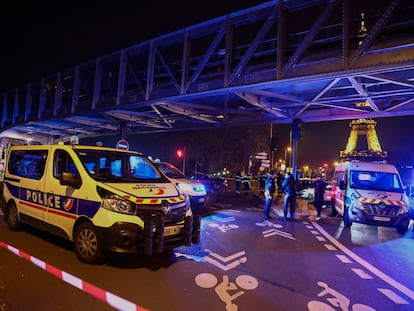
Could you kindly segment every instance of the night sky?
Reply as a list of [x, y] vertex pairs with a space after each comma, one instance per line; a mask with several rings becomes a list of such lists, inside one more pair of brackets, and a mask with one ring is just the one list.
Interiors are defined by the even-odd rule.
[[[0, 34], [1, 38], [0, 61], [0, 92], [9, 90], [63, 69], [147, 40], [151, 38], [266, 2], [250, 0], [227, 1], [158, 1], [107, 1], [84, 1], [34, 2], [22, 4], [16, 1], [8, 3], [7, 8], [3, 7], [0, 13]], [[307, 123], [303, 125], [302, 137], [299, 144], [299, 159], [306, 165], [306, 159], [312, 159], [316, 163], [330, 162], [338, 158], [339, 152], [345, 148], [350, 129], [349, 120], [318, 123]], [[413, 163], [413, 151], [414, 116], [409, 117], [379, 118], [377, 128], [381, 146], [394, 158]], [[275, 125], [275, 132], [282, 150], [289, 140], [289, 127], [285, 125]], [[275, 157], [283, 157], [280, 153]]]
[[165, 1], [155, 0], [147, 1], [133, 0], [110, 1], [104, 0], [62, 1], [54, 2], [34, 1], [23, 4], [17, 1], [12, 1], [0, 11], [0, 36], [1, 40], [0, 59], [0, 91], [6, 91], [17, 86], [23, 85], [32, 80], [37, 80], [44, 76], [98, 57], [133, 45], [164, 34], [266, 2], [257, 0], [193, 1], [185, 0]]

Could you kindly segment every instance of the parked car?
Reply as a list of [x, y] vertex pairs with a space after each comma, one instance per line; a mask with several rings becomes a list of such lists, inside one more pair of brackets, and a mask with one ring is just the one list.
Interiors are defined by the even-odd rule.
[[190, 178], [177, 168], [170, 163], [164, 162], [155, 161], [154, 163], [165, 176], [173, 183], [184, 193], [190, 197], [190, 203], [192, 208], [199, 208], [203, 207], [207, 199], [207, 194], [206, 187], [202, 183]]
[[[300, 178], [298, 182], [297, 183], [297, 196], [300, 198], [308, 200], [309, 202], [313, 202], [315, 197], [314, 190], [314, 181], [316, 180], [309, 178]], [[333, 202], [332, 201], [332, 185], [328, 182], [325, 181], [325, 185], [324, 200], [323, 206], [327, 207], [331, 207]]]
[[202, 183], [205, 187], [207, 192], [210, 193], [217, 190], [228, 187], [227, 186], [227, 180], [223, 178], [217, 177], [213, 177], [207, 174], [198, 172], [195, 172], [191, 177], [191, 179], [196, 180]]
[[296, 192], [298, 197], [305, 199], [313, 199], [314, 197], [314, 193], [313, 184], [314, 180], [310, 178], [301, 178], [297, 181], [296, 186]]

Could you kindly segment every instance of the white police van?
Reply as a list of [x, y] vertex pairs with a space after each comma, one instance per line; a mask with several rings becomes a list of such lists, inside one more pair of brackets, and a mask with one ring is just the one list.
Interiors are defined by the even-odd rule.
[[336, 166], [333, 179], [332, 194], [336, 212], [343, 216], [344, 227], [350, 227], [353, 222], [380, 226], [395, 227], [399, 233], [405, 233], [408, 229], [410, 219], [408, 202], [398, 170], [391, 164], [380, 162], [367, 162], [355, 160], [340, 163]]
[[173, 183], [182, 191], [189, 196], [192, 209], [201, 208], [204, 206], [207, 199], [207, 193], [204, 185], [196, 180], [190, 178], [185, 175], [177, 168], [168, 162], [154, 161], [154, 163], [161, 172], [165, 174], [168, 179]]
[[200, 217], [192, 214], [189, 199], [157, 169], [147, 157], [138, 152], [94, 146], [68, 145], [61, 144], [49, 145], [13, 146], [8, 149], [5, 166], [3, 191], [5, 220], [10, 230], [18, 230], [23, 222], [69, 240], [73, 242], [75, 253], [80, 261], [93, 264], [102, 263], [112, 252], [149, 255], [192, 243], [198, 244], [200, 236]]

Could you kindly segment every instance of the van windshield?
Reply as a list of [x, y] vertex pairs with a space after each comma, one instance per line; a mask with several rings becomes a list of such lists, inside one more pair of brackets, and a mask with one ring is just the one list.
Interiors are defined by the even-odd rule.
[[392, 192], [403, 193], [403, 187], [400, 179], [398, 175], [394, 173], [383, 172], [363, 171], [354, 171], [356, 170], [350, 172], [350, 187], [355, 189], [370, 190], [385, 191]]
[[174, 166], [168, 163], [156, 162], [155, 161], [155, 165], [168, 177], [172, 178], [181, 179], [179, 178], [185, 179], [187, 178], [181, 171]]
[[167, 181], [156, 167], [145, 157], [139, 154], [113, 151], [80, 149], [74, 149], [83, 165], [91, 177], [98, 181], [117, 182], [165, 182]]

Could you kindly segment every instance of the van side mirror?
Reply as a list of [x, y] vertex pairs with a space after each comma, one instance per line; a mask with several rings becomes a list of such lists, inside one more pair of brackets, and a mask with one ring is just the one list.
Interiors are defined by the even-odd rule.
[[76, 189], [79, 189], [82, 183], [80, 178], [75, 176], [74, 175], [73, 173], [69, 172], [62, 172], [60, 179], [60, 184], [63, 185], [71, 186]]

